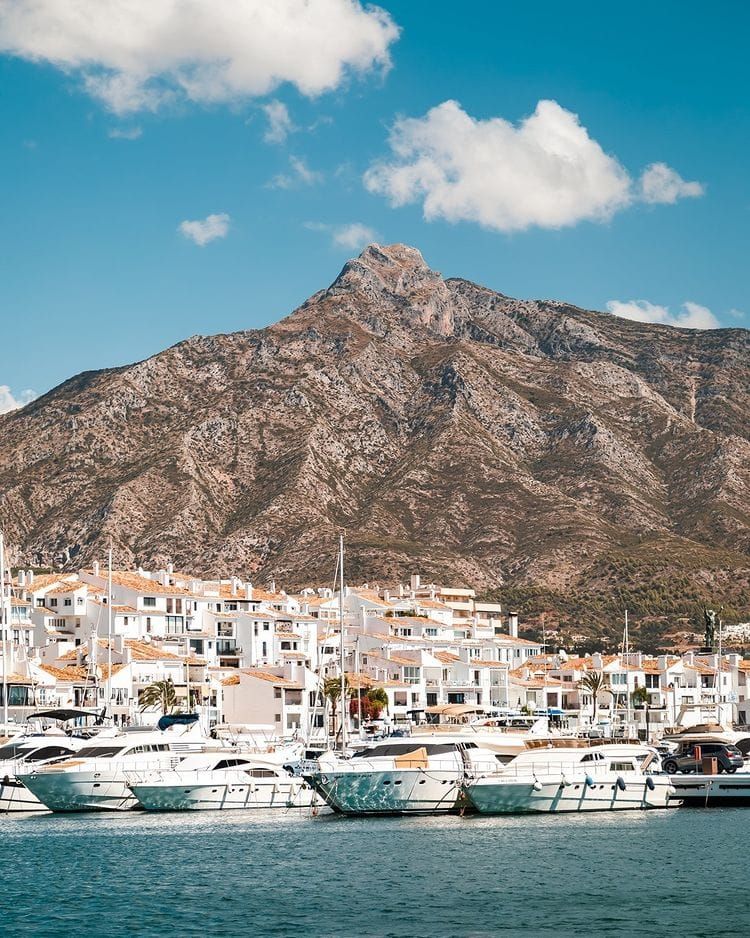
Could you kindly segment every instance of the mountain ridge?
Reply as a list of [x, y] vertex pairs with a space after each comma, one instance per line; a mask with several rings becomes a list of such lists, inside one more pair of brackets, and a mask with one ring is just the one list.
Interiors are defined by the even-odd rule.
[[[568, 618], [566, 592], [590, 593], [599, 626], [612, 618], [602, 594], [614, 584], [598, 567], [610, 563], [669, 560], [692, 605], [720, 593], [738, 614], [750, 613], [750, 425], [750, 333], [741, 329], [700, 331], [637, 323], [552, 300], [517, 300], [458, 277], [444, 279], [426, 264], [417, 248], [371, 245], [290, 315], [263, 329], [188, 338], [139, 363], [76, 375], [22, 410], [0, 417], [5, 444], [0, 450], [0, 519], [12, 544], [35, 562], [78, 566], [101, 555], [111, 535], [122, 563], [161, 566], [169, 560], [203, 574], [238, 572], [261, 578], [275, 576], [292, 586], [330, 580], [335, 533], [346, 531], [351, 575], [364, 580], [398, 581], [414, 570], [493, 593], [544, 597], [538, 604]], [[674, 596], [651, 607], [667, 621], [690, 613]]]

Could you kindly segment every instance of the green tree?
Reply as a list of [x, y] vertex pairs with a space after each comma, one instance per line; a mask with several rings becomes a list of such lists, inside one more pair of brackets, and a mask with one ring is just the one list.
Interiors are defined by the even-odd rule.
[[648, 689], [644, 686], [639, 686], [632, 691], [631, 696], [631, 700], [634, 706], [644, 706], [649, 700], [649, 696]]
[[[323, 694], [330, 705], [330, 711], [332, 730], [332, 735], [338, 735], [338, 731], [336, 727], [336, 718], [339, 711], [339, 704], [341, 700], [341, 679], [338, 677], [325, 678], [323, 685]], [[347, 681], [345, 687], [347, 697], [351, 697], [353, 693], [353, 689]]]
[[578, 685], [579, 689], [591, 695], [592, 697], [592, 725], [596, 723], [598, 712], [598, 694], [606, 689], [607, 684], [606, 679], [603, 673], [598, 671], [591, 671], [584, 674]]
[[172, 712], [176, 705], [176, 692], [172, 678], [154, 682], [142, 690], [139, 700], [141, 707], [141, 711], [155, 707], [158, 707], [164, 715]]
[[376, 720], [383, 710], [388, 710], [388, 695], [384, 688], [372, 688], [367, 692], [366, 697], [370, 702]]

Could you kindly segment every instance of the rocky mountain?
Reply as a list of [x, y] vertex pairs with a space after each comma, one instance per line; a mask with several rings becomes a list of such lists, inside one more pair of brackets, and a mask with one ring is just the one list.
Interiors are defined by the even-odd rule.
[[0, 524], [26, 560], [77, 567], [103, 553], [111, 536], [120, 564], [175, 565], [208, 575], [239, 571], [260, 582], [273, 575], [289, 586], [332, 580], [336, 533], [346, 532], [350, 580], [397, 581], [412, 573], [470, 584], [528, 606], [528, 611], [604, 625], [619, 617], [623, 602], [642, 615], [676, 619], [707, 598], [750, 618], [750, 333], [741, 329], [695, 331], [635, 323], [559, 302], [516, 300], [461, 279], [442, 279], [413, 247], [372, 245], [291, 315], [266, 329], [189, 339], [139, 364], [78, 375], [21, 410], [0, 417]]

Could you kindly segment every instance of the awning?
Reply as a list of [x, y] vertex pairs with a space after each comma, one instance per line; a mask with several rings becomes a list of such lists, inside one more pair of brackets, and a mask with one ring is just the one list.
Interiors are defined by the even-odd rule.
[[85, 710], [81, 709], [61, 708], [50, 710], [37, 712], [28, 716], [26, 720], [41, 719], [50, 719], [63, 721], [67, 721], [72, 719], [89, 717], [98, 718], [100, 714], [96, 711]]

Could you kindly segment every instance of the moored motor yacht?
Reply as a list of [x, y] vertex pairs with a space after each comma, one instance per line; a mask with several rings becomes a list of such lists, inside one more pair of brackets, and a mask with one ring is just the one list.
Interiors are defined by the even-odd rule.
[[561, 739], [538, 745], [531, 744], [507, 765], [497, 768], [494, 772], [466, 778], [461, 789], [468, 806], [482, 813], [493, 814], [535, 812], [548, 813], [659, 808], [667, 807], [675, 792], [669, 777], [660, 773], [658, 754], [648, 746], [636, 744], [614, 744], [592, 745], [583, 740]]
[[18, 778], [41, 803], [54, 812], [71, 812], [101, 810], [128, 810], [138, 806], [136, 798], [127, 785], [125, 772], [136, 770], [143, 771], [174, 768], [185, 756], [218, 744], [201, 736], [196, 724], [192, 727], [175, 725], [166, 730], [154, 730], [150, 728], [133, 727], [115, 735], [101, 734], [75, 753], [74, 758], [40, 767], [33, 767], [27, 772], [19, 770]]
[[0, 748], [0, 813], [22, 813], [47, 811], [47, 809], [17, 777], [19, 772], [29, 771], [74, 755], [86, 744], [87, 740], [71, 737], [48, 736], [41, 734], [18, 737]]
[[324, 754], [314, 767], [306, 766], [302, 776], [335, 812], [350, 815], [413, 814], [450, 812], [457, 809], [461, 782], [467, 771], [487, 770], [512, 756], [503, 745], [502, 733], [494, 737], [476, 732], [468, 736], [464, 733], [421, 734], [413, 737], [390, 738], [354, 753], [351, 758], [342, 758], [331, 752]]
[[264, 755], [227, 751], [206, 753], [187, 757], [175, 769], [144, 772], [126, 772], [127, 783], [141, 806], [148, 811], [214, 810], [306, 807], [311, 805], [314, 795], [309, 785], [271, 753]]
[[734, 774], [674, 774], [669, 777], [674, 790], [673, 798], [683, 807], [750, 806], [750, 772], [740, 770]]

